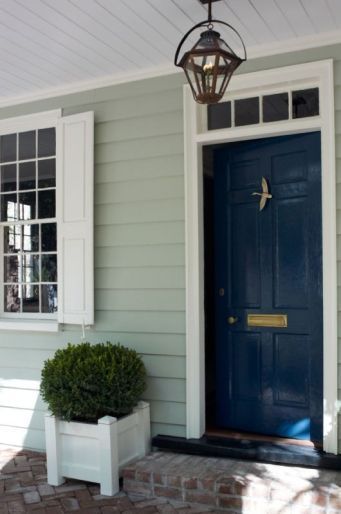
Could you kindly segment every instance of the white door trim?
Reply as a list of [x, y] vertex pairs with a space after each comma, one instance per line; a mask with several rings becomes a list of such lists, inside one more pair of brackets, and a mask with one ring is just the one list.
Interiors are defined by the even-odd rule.
[[323, 313], [324, 361], [323, 369], [324, 409], [324, 424], [323, 447], [325, 451], [336, 454], [338, 449], [337, 409], [337, 288], [336, 221], [335, 139], [333, 61], [328, 60], [234, 76], [231, 81], [226, 99], [260, 95], [266, 92], [278, 92], [318, 86], [320, 90], [320, 116], [249, 126], [207, 131], [206, 124], [206, 108], [194, 102], [189, 87], [184, 85], [185, 181], [186, 258], [186, 295], [187, 401], [187, 438], [200, 438], [205, 430], [205, 344], [204, 303], [203, 201], [202, 149], [203, 145], [306, 132], [317, 130], [321, 131], [322, 191], [323, 299]]

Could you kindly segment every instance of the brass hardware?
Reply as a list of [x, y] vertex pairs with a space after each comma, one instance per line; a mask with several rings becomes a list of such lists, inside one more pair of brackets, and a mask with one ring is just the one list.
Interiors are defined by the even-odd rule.
[[268, 200], [272, 198], [272, 196], [269, 192], [268, 184], [266, 179], [262, 176], [262, 192], [253, 192], [252, 195], [260, 196], [261, 197], [259, 207], [259, 211], [263, 210]]
[[227, 319], [227, 321], [229, 325], [233, 325], [237, 323], [238, 321], [238, 317], [230, 316]]
[[287, 315], [285, 314], [248, 314], [247, 319], [247, 325], [251, 327], [270, 327], [285, 328], [288, 326]]

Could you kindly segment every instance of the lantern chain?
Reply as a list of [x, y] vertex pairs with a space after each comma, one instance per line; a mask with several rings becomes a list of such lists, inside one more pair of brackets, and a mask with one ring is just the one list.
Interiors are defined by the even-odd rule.
[[208, 19], [209, 25], [212, 25], [211, 20], [212, 22], [212, 0], [209, 0], [208, 7]]

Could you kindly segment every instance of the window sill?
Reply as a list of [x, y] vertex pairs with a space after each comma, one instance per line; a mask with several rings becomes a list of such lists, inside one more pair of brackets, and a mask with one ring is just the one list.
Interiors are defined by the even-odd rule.
[[58, 322], [54, 320], [45, 321], [37, 320], [20, 320], [0, 319], [0, 330], [21, 331], [47, 332], [58, 332]]

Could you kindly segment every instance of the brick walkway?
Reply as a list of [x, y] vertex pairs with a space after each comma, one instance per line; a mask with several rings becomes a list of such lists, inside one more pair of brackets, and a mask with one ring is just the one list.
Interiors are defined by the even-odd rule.
[[196, 509], [187, 505], [160, 499], [154, 500], [144, 500], [133, 495], [128, 495], [122, 492], [112, 498], [99, 495], [99, 486], [78, 481], [68, 480], [65, 484], [55, 487], [48, 485], [46, 479], [46, 470], [45, 455], [40, 453], [26, 451], [4, 450], [0, 449], [0, 514], [31, 512], [35, 514], [57, 514], [74, 511], [79, 513], [98, 514], [122, 513], [129, 514], [174, 514], [178, 512], [192, 514], [207, 511], [204, 507]]
[[341, 472], [307, 468], [259, 463], [250, 461], [222, 458], [212, 458], [162, 452], [154, 452], [124, 469], [124, 489], [128, 492], [140, 493], [150, 497], [165, 498], [203, 504], [215, 509], [223, 509], [232, 514], [341, 514]]
[[5, 514], [25, 512], [53, 514], [75, 511], [79, 513], [98, 514], [120, 513], [129, 514], [196, 514], [204, 512], [218, 512], [222, 513], [222, 509], [231, 514], [341, 514], [341, 472], [271, 465], [228, 459], [220, 459], [156, 452], [126, 468], [124, 483], [126, 493], [122, 491], [113, 498], [101, 496], [97, 485], [71, 480], [56, 488], [47, 484], [45, 454], [26, 451], [0, 450], [0, 514]]

